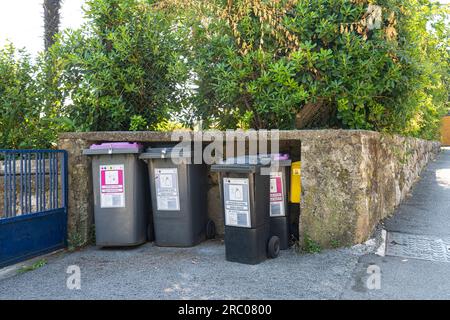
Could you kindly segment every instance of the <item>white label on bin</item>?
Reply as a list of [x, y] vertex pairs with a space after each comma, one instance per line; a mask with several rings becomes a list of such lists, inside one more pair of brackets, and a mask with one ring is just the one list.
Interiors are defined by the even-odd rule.
[[157, 204], [157, 210], [166, 211], [179, 211], [180, 209], [179, 193], [178, 186], [178, 172], [177, 168], [155, 168], [155, 185]]
[[245, 178], [223, 178], [224, 192], [225, 223], [225, 224], [229, 226], [246, 227], [251, 227], [250, 213], [249, 194], [249, 179]]
[[285, 216], [284, 199], [283, 181], [283, 177], [282, 172], [271, 172], [270, 179], [270, 216], [274, 217], [281, 216]]
[[121, 208], [125, 207], [125, 190], [124, 183], [125, 179], [124, 170], [124, 164], [118, 165], [100, 165], [100, 208]]

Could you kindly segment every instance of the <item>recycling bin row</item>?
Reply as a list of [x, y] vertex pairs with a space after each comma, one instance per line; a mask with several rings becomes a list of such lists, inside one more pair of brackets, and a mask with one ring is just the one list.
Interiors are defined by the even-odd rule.
[[172, 158], [175, 154], [179, 158], [188, 158], [191, 154], [183, 154], [181, 148], [179, 152], [172, 152], [172, 148], [149, 148], [147, 152], [143, 152], [143, 146], [136, 143], [106, 143], [98, 145], [93, 145], [82, 153], [92, 157], [92, 171], [94, 184], [94, 212], [96, 228], [96, 243], [100, 246], [126, 246], [137, 245], [154, 240], [157, 246], [167, 246], [186, 247], [195, 245], [209, 237], [213, 237], [215, 228], [213, 222], [207, 220], [206, 193], [207, 178], [205, 165], [194, 165], [183, 163], [175, 165]]
[[[186, 159], [192, 159], [191, 151], [183, 148], [169, 147], [148, 148], [144, 153], [143, 146], [137, 143], [120, 142], [114, 143], [95, 144], [82, 152], [86, 155], [92, 157], [92, 171], [94, 184], [94, 210], [96, 230], [96, 243], [100, 246], [125, 246], [138, 245], [148, 241], [154, 241], [157, 246], [190, 247], [215, 236], [215, 224], [207, 218], [207, 168], [205, 164], [192, 164]], [[291, 163], [287, 155], [255, 156], [242, 159], [237, 158], [212, 166], [211, 170], [219, 173], [223, 209], [225, 216], [225, 244], [227, 260], [255, 265], [268, 257], [275, 258], [281, 250], [289, 247], [289, 224], [287, 188], [291, 179], [290, 201], [299, 201], [300, 189], [292, 185], [295, 179], [294, 175], [290, 179], [289, 170]], [[263, 175], [261, 168], [267, 168], [273, 160], [278, 160], [279, 170]]]
[[[292, 162], [286, 154], [248, 156], [228, 159], [222, 163], [211, 166], [211, 171], [219, 173], [220, 188], [223, 201], [223, 209], [225, 217], [225, 244], [226, 260], [249, 264], [257, 264], [268, 258], [276, 258], [281, 250], [288, 249], [290, 240], [288, 203], [287, 192], [290, 178], [289, 171]], [[290, 188], [296, 192], [300, 192], [298, 188]], [[278, 166], [271, 166], [275, 160]], [[300, 163], [294, 162], [295, 167]]]

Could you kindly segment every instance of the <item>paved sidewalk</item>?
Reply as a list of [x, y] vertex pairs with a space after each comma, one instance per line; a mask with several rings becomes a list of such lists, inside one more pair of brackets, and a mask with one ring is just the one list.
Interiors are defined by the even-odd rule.
[[[441, 153], [435, 161], [430, 163], [421, 175], [421, 179], [414, 187], [412, 194], [400, 206], [395, 215], [385, 221], [385, 228], [389, 233], [410, 239], [404, 243], [389, 243], [389, 236], [387, 245], [388, 249], [386, 257], [382, 257], [372, 254], [361, 256], [353, 274], [353, 280], [346, 289], [341, 298], [354, 299], [450, 299], [450, 262], [431, 261], [433, 257], [440, 258], [436, 252], [431, 252], [426, 239], [434, 239], [434, 243], [439, 245], [442, 239], [450, 239], [450, 148], [443, 148]], [[368, 290], [366, 284], [367, 276], [367, 267], [374, 264], [381, 268], [381, 290]], [[404, 252], [411, 256], [389, 256], [389, 252]], [[411, 249], [403, 248], [389, 251], [389, 247], [405, 245]], [[450, 248], [444, 248], [450, 258]]]

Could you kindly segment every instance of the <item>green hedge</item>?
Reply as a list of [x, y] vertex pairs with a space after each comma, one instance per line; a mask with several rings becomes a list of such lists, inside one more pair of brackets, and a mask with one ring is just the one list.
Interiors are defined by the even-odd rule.
[[[1, 148], [52, 147], [59, 131], [120, 130], [164, 130], [181, 126], [192, 127], [199, 119], [210, 128], [268, 128], [291, 129], [296, 127], [295, 119], [308, 107], [319, 115], [328, 112], [328, 116], [307, 126], [369, 129], [431, 139], [437, 138], [440, 118], [448, 109], [449, 81], [449, 28], [445, 21], [446, 9], [426, 0], [381, 0], [377, 1], [321, 0], [300, 1], [296, 0], [269, 1], [259, 0], [171, 0], [157, 1], [135, 0], [88, 0], [86, 10], [87, 23], [77, 30], [68, 30], [57, 36], [55, 45], [35, 59], [9, 45], [0, 51], [0, 110]], [[381, 8], [381, 19], [376, 20], [377, 8]], [[368, 15], [368, 6], [375, 11]]]
[[57, 133], [66, 129], [65, 120], [60, 113], [60, 105], [52, 98], [54, 86], [48, 83], [46, 64], [42, 55], [36, 61], [22, 50], [17, 50], [11, 43], [0, 49], [0, 148], [31, 148], [35, 147], [46, 148], [53, 147], [57, 137]]
[[[192, 52], [194, 70], [199, 76], [196, 104], [198, 115], [211, 124], [222, 128], [241, 127], [290, 129], [295, 127], [295, 116], [308, 104], [318, 107], [324, 104], [332, 116], [319, 125], [325, 127], [336, 126], [346, 128], [378, 130], [432, 139], [437, 137], [439, 119], [448, 107], [449, 69], [449, 31], [444, 9], [423, 0], [350, 1], [346, 0], [318, 0], [298, 1], [287, 0], [283, 1], [214, 1], [215, 5], [201, 7], [210, 20], [197, 20], [193, 27], [196, 46]], [[372, 27], [367, 22], [369, 3], [378, 4], [381, 9], [379, 24]]]

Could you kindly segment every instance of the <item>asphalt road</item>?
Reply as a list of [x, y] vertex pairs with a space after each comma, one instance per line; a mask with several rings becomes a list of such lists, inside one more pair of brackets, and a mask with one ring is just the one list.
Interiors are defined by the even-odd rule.
[[[0, 270], [0, 299], [406, 299], [450, 299], [450, 263], [401, 258], [375, 255], [376, 241], [350, 248], [323, 251], [319, 254], [298, 254], [292, 249], [282, 252], [278, 258], [253, 266], [244, 265], [225, 261], [224, 244], [220, 241], [209, 241], [193, 248], [160, 248], [150, 244], [131, 249], [101, 249], [93, 246], [74, 253], [62, 253], [49, 257], [46, 265], [35, 270], [19, 274], [16, 269]], [[411, 195], [399, 208], [397, 214], [384, 223], [386, 230], [416, 234], [442, 236], [450, 236], [450, 149], [445, 149], [436, 161], [429, 164]], [[75, 290], [67, 289], [67, 268], [74, 265], [79, 266], [81, 274], [81, 289]], [[373, 264], [380, 268], [380, 289], [368, 290], [367, 283], [368, 276], [367, 268]]]
[[[46, 265], [36, 270], [8, 278], [0, 281], [0, 299], [311, 299], [337, 299], [350, 279], [351, 272], [355, 267], [361, 254], [358, 250], [343, 249], [308, 255], [298, 255], [293, 249], [284, 252], [276, 259], [252, 266], [225, 261], [224, 246], [220, 241], [209, 241], [196, 247], [187, 249], [171, 248], [161, 248], [147, 244], [134, 249], [120, 250], [90, 248], [55, 258]], [[65, 273], [70, 265], [80, 266], [81, 276], [81, 290], [70, 290], [65, 286], [69, 275]]]

